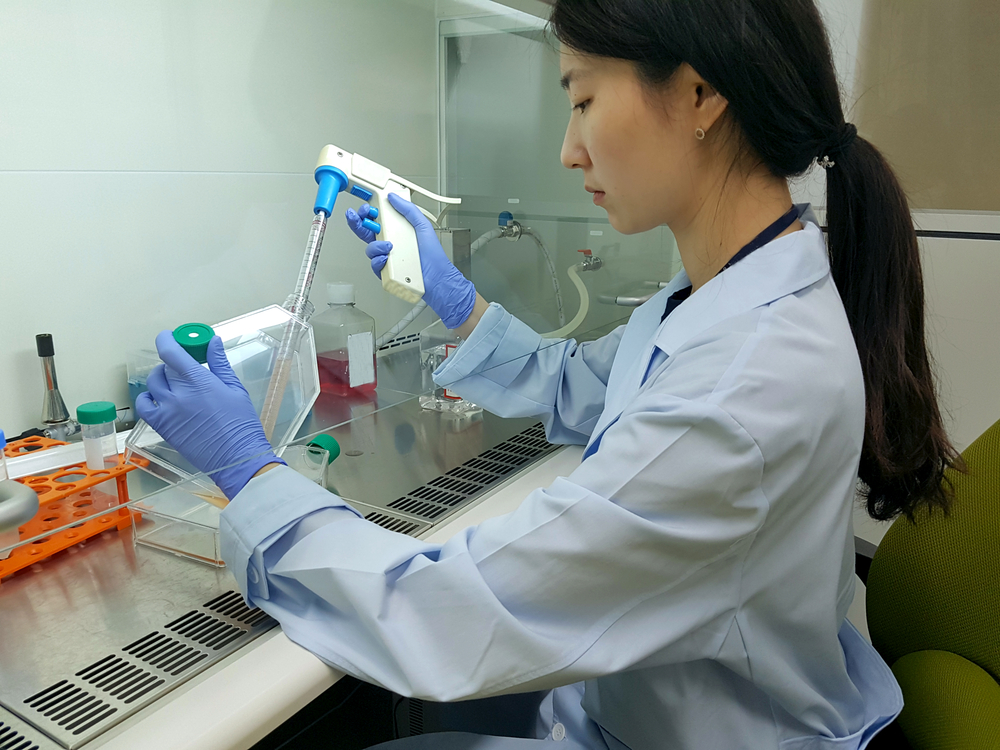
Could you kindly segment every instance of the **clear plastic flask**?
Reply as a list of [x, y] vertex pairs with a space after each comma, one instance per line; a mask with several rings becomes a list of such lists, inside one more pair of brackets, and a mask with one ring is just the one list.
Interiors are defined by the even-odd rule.
[[[280, 392], [280, 397], [272, 399], [272, 427], [268, 438], [279, 456], [287, 444], [292, 442], [319, 394], [319, 380], [316, 363], [316, 352], [312, 327], [294, 314], [276, 304], [210, 327], [203, 324], [187, 324], [174, 330], [174, 338], [199, 362], [205, 363], [208, 343], [214, 334], [220, 336], [232, 369], [248, 392], [257, 414], [261, 415], [270, 395]], [[191, 479], [206, 491], [221, 495], [212, 481], [203, 475], [166, 442], [145, 421], [139, 420], [126, 443], [126, 459], [173, 485]]]

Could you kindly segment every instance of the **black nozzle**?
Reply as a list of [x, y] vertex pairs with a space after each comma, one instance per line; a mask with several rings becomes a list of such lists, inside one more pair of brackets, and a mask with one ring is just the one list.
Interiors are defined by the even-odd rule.
[[36, 335], [36, 348], [39, 357], [49, 357], [54, 356], [54, 347], [52, 335], [47, 333]]

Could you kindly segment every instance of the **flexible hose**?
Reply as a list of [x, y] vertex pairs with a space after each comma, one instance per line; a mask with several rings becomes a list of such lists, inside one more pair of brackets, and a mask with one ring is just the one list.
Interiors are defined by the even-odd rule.
[[[397, 323], [376, 341], [376, 351], [397, 336], [428, 306], [422, 299]], [[470, 256], [490, 242], [502, 236], [502, 231], [499, 227], [485, 233], [475, 240], [470, 247]]]
[[560, 285], [553, 261], [546, 247], [539, 236], [531, 229], [524, 229], [521, 234], [526, 234], [532, 238], [538, 246], [548, 266], [557, 305], [558, 318], [560, 327], [565, 326], [566, 323], [563, 302]]
[[543, 338], [566, 338], [581, 325], [587, 314], [589, 307], [589, 294], [585, 285], [579, 277], [579, 271], [584, 269], [585, 263], [579, 263], [568, 268], [568, 276], [578, 291], [580, 298], [580, 306], [578, 312], [570, 322], [566, 325], [557, 330], [545, 334], [541, 334]]
[[[540, 250], [549, 270], [556, 301], [560, 331], [566, 329], [564, 307], [560, 284], [551, 255], [541, 238], [532, 229], [523, 229], [522, 234], [532, 238]], [[400, 334], [427, 306], [422, 299], [397, 323], [376, 341], [376, 350]], [[483, 234], [470, 245], [470, 257], [490, 242], [503, 236], [503, 230], [498, 227]], [[578, 288], [583, 290], [581, 294], [581, 300], [586, 300], [589, 307], [589, 298], [584, 287], [577, 277], [574, 281]], [[431, 220], [436, 222], [433, 216], [428, 212], [421, 209]], [[576, 325], [567, 330], [573, 330], [579, 325], [578, 321]], [[569, 271], [572, 275], [574, 266]], [[582, 313], [586, 316], [586, 308]]]
[[427, 306], [426, 302], [421, 300], [394, 326], [387, 332], [377, 339], [376, 344], [376, 351], [384, 345], [400, 334]]
[[482, 235], [473, 242], [470, 248], [470, 256], [475, 254], [479, 250], [491, 241], [500, 237], [503, 235], [502, 229], [498, 227], [487, 232]]

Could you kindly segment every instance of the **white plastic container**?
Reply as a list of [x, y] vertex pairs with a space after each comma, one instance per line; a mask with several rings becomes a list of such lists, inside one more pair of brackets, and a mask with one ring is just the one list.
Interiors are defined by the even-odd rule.
[[99, 401], [82, 404], [77, 410], [77, 419], [81, 425], [82, 435], [87, 467], [92, 470], [99, 470], [116, 466], [118, 462], [118, 456], [114, 425], [116, 418], [116, 406], [111, 402]]
[[[99, 401], [86, 403], [77, 408], [77, 419], [81, 428], [87, 468], [93, 470], [100, 470], [117, 466], [119, 459], [114, 425], [117, 417], [116, 406], [111, 402]], [[109, 508], [118, 504], [116, 480], [108, 480], [92, 488], [87, 496], [95, 509]]]
[[377, 383], [375, 356], [375, 320], [355, 307], [355, 293], [353, 283], [328, 283], [327, 288], [329, 307], [311, 319], [315, 337], [321, 392], [338, 396], [345, 396], [353, 393], [374, 393]]

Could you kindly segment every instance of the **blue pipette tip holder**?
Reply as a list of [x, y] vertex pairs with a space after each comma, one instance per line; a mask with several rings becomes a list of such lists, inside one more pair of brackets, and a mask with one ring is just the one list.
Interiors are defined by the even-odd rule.
[[314, 206], [314, 213], [324, 212], [327, 216], [331, 215], [338, 193], [346, 189], [349, 182], [345, 172], [333, 166], [321, 166], [316, 169], [314, 174], [318, 187], [316, 199]]

